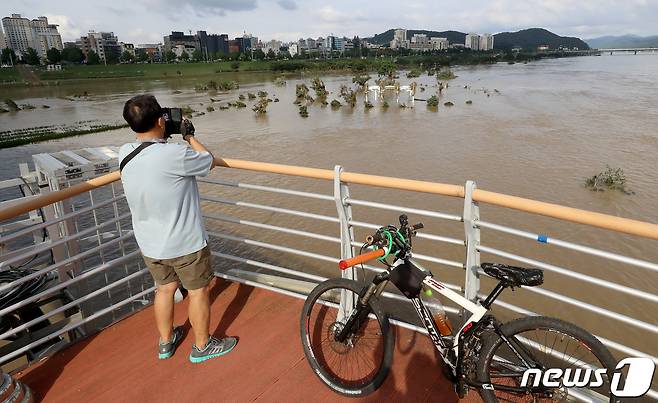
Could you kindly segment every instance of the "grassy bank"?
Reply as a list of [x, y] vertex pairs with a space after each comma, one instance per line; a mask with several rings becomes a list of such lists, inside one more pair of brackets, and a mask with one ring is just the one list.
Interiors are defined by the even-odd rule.
[[22, 83], [23, 80], [15, 67], [8, 68], [0, 68], [0, 84]]
[[128, 127], [128, 124], [105, 124], [89, 122], [79, 122], [71, 126], [46, 126], [4, 131], [0, 131], [0, 149], [18, 146], [33, 143], [68, 137], [76, 136], [118, 129]]
[[[208, 76], [230, 72], [268, 72], [279, 73], [304, 71], [314, 73], [337, 71], [365, 72], [370, 71], [378, 72], [391, 66], [396, 69], [416, 69], [425, 70], [442, 66], [489, 64], [499, 62], [526, 62], [547, 58], [564, 57], [573, 55], [557, 53], [534, 53], [455, 52], [430, 55], [415, 55], [360, 58], [352, 58], [321, 60], [304, 59], [282, 60], [227, 61], [188, 63], [158, 64], [136, 64], [104, 65], [65, 65], [61, 71], [46, 71], [44, 67], [33, 68], [40, 80], [47, 81], [98, 79], [111, 78], [164, 79], [183, 77], [195, 77]], [[15, 69], [2, 69], [7, 71], [0, 74], [0, 82], [22, 81]]]

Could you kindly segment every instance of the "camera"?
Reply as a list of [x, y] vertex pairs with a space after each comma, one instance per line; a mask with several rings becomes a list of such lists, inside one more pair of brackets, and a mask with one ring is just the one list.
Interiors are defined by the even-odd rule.
[[162, 109], [163, 115], [162, 115], [165, 121], [165, 138], [169, 138], [174, 134], [181, 134], [181, 126], [183, 119], [183, 114], [181, 108], [176, 108], [164, 107]]

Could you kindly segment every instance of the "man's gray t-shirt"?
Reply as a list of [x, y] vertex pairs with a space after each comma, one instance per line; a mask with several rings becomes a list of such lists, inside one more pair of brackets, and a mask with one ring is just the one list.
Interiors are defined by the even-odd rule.
[[[213, 157], [208, 152], [200, 153], [183, 144], [171, 143], [156, 143], [144, 149], [124, 167], [121, 177], [128, 204], [131, 211], [134, 234], [143, 255], [155, 259], [166, 259], [178, 257], [199, 251], [208, 244], [202, 217], [196, 176], [206, 176], [212, 167]], [[137, 142], [123, 145], [118, 152], [120, 161], [141, 144]]]

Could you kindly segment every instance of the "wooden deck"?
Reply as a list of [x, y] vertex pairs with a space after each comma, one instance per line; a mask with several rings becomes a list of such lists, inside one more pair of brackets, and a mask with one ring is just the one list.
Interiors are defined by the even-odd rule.
[[[39, 399], [45, 402], [307, 402], [365, 401], [372, 402], [393, 401], [418, 402], [429, 401], [458, 402], [450, 383], [441, 374], [433, 349], [427, 337], [396, 327], [396, 351], [391, 372], [383, 386], [373, 394], [363, 399], [350, 399], [334, 394], [316, 378], [306, 361], [301, 347], [298, 324], [302, 301], [276, 293], [216, 279], [211, 292], [212, 308], [211, 328], [216, 336], [233, 335], [240, 337], [239, 345], [228, 355], [200, 364], [191, 364], [187, 359], [193, 338], [189, 333], [172, 359], [159, 361], [156, 356], [157, 333], [151, 307], [13, 376], [31, 387]], [[176, 305], [176, 323], [184, 323], [187, 330], [191, 327], [186, 319], [186, 300]], [[469, 401], [481, 401], [475, 391], [468, 395]]]

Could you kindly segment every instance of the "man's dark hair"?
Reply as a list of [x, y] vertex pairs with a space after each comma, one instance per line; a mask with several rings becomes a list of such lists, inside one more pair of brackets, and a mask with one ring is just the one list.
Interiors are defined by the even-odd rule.
[[155, 126], [158, 120], [162, 115], [162, 109], [154, 96], [149, 94], [135, 96], [125, 103], [122, 115], [133, 131], [140, 133], [147, 132]]

